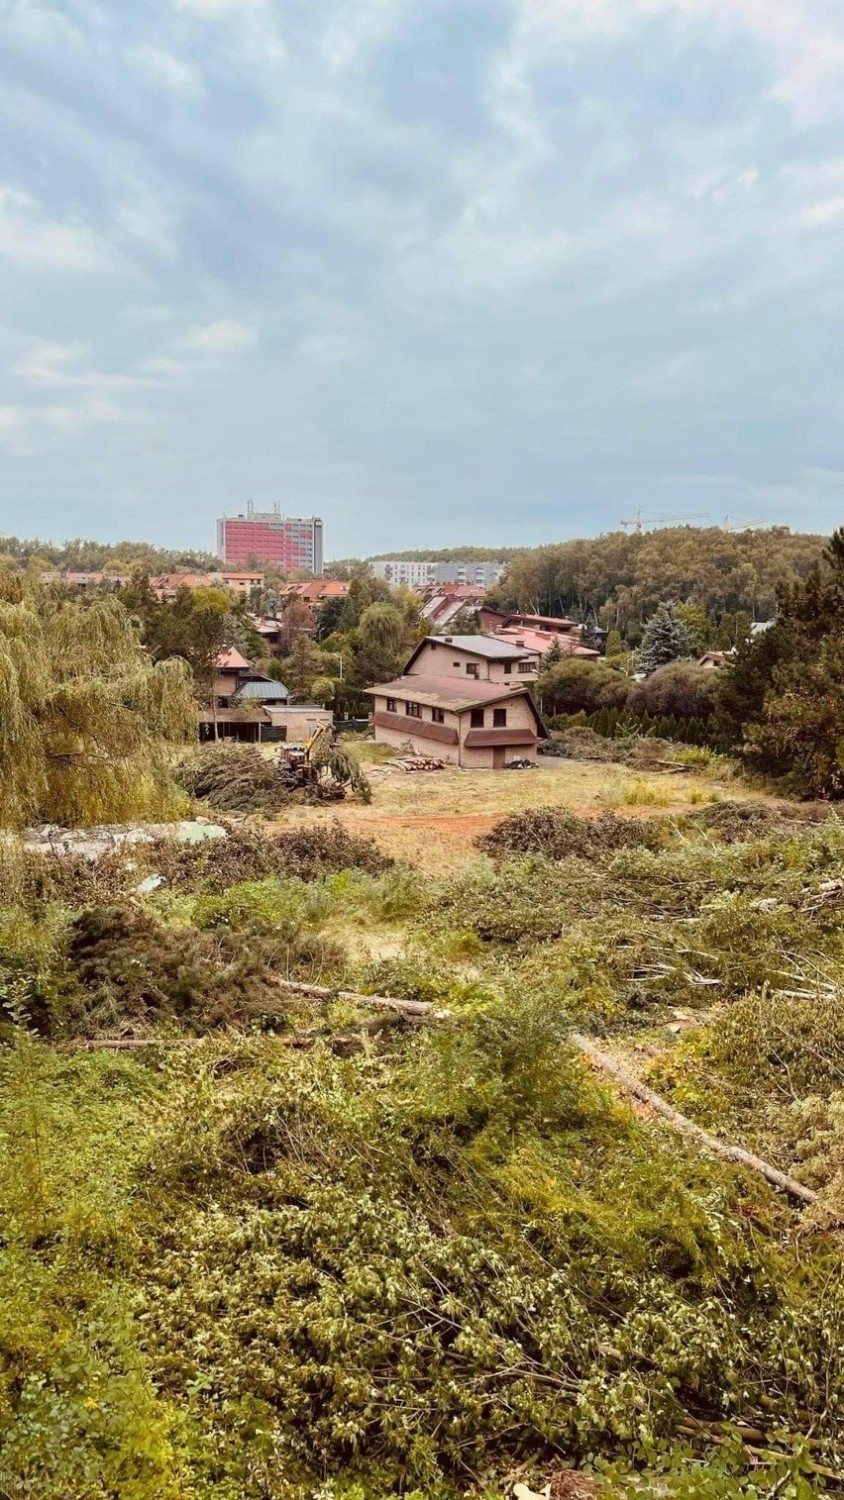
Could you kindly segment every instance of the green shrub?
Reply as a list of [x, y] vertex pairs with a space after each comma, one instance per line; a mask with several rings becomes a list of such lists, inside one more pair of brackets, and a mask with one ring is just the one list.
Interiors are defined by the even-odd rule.
[[[70, 1028], [86, 1035], [125, 1029], [144, 1035], [164, 1027], [203, 1031], [226, 1025], [259, 1022], [283, 1029], [289, 1022], [290, 1005], [280, 995], [274, 978], [324, 979], [341, 969], [346, 957], [337, 944], [307, 930], [299, 915], [288, 909], [287, 919], [262, 932], [260, 918], [245, 943], [236, 928], [244, 919], [244, 905], [237, 894], [231, 899], [235, 920], [218, 920], [211, 931], [168, 927], [145, 912], [132, 908], [93, 908], [81, 913], [73, 920], [67, 958], [77, 987], [68, 1011]], [[208, 912], [209, 923], [220, 913]]]

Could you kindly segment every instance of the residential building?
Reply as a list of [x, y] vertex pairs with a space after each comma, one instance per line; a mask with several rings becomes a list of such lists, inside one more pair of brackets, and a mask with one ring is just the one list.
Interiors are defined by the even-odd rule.
[[224, 516], [217, 521], [217, 554], [226, 563], [246, 565], [251, 559], [266, 563], [272, 563], [285, 572], [305, 571], [318, 575], [323, 572], [323, 523], [320, 517], [285, 517], [277, 504], [270, 512], [257, 511], [250, 502], [245, 512], [232, 517]]
[[320, 575], [306, 580], [290, 583], [282, 587], [279, 592], [281, 598], [286, 599], [296, 597], [310, 604], [321, 604], [330, 599], [344, 599], [348, 597], [349, 582], [325, 577]]
[[400, 677], [366, 690], [373, 700], [372, 723], [376, 742], [422, 754], [431, 754], [466, 768], [499, 769], [517, 758], [536, 760], [538, 740], [547, 736], [528, 684], [535, 674], [536, 661], [530, 654], [505, 642], [481, 636], [426, 637], [414, 650]]
[[497, 682], [505, 686], [515, 681], [534, 680], [537, 674], [537, 655], [506, 641], [483, 635], [426, 636], [416, 647], [405, 668], [405, 673], [414, 672], [435, 676]]
[[582, 627], [577, 621], [562, 617], [503, 612], [483, 605], [477, 613], [482, 631], [521, 646], [541, 656], [548, 650], [555, 641], [564, 655], [587, 659], [598, 659], [601, 651], [582, 645]]
[[333, 727], [334, 719], [332, 710], [314, 704], [287, 703], [267, 706], [267, 715], [270, 720], [274, 733], [265, 737], [279, 740], [294, 744], [306, 744], [320, 725], [325, 724]]
[[[129, 575], [110, 574], [103, 572], [89, 572], [67, 571], [60, 575], [62, 582], [83, 591], [94, 589], [115, 589], [129, 584], [131, 580]], [[49, 578], [57, 575], [44, 575]]]
[[471, 584], [447, 584], [427, 587], [424, 592], [424, 601], [421, 607], [421, 614], [428, 624], [439, 629], [444, 629], [461, 615], [477, 613], [483, 603], [484, 591]]
[[430, 585], [451, 583], [470, 584], [485, 590], [500, 581], [506, 567], [505, 563], [467, 557], [453, 561], [419, 560], [404, 558], [371, 560], [368, 565], [373, 575], [383, 579], [394, 586], [403, 586], [415, 589], [424, 588]]
[[198, 712], [199, 736], [203, 741], [227, 738], [256, 742], [283, 738], [273, 723], [270, 710], [288, 703], [289, 693], [285, 685], [257, 671], [237, 649], [227, 648], [217, 658], [212, 689], [212, 704]]
[[195, 590], [201, 588], [227, 588], [241, 597], [248, 597], [254, 589], [263, 588], [263, 575], [259, 570], [249, 572], [214, 572], [202, 574], [188, 573], [176, 573], [159, 575], [150, 578], [150, 586], [160, 600], [170, 601], [175, 598], [180, 589]]
[[715, 650], [711, 650], [704, 653], [698, 660], [698, 666], [705, 670], [713, 670], [720, 669], [727, 665], [734, 653]]
[[250, 622], [270, 655], [281, 655], [284, 642], [284, 625], [281, 620], [271, 617], [265, 617], [249, 616]]
[[407, 672], [397, 679], [366, 690], [373, 700], [372, 723], [376, 742], [418, 754], [436, 756], [464, 768], [501, 769], [514, 759], [536, 760], [538, 739], [548, 737], [527, 686], [508, 687], [505, 683]]

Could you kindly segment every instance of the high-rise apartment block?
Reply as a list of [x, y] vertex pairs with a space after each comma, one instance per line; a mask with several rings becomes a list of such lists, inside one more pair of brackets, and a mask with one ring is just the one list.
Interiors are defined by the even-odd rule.
[[284, 572], [305, 571], [321, 576], [323, 569], [323, 523], [320, 517], [300, 518], [283, 516], [277, 504], [270, 512], [257, 511], [250, 502], [245, 513], [220, 518], [217, 523], [217, 555], [228, 565], [245, 565], [253, 559], [263, 563], [273, 563]]
[[485, 589], [499, 582], [505, 570], [505, 562], [488, 561], [469, 557], [446, 562], [432, 560], [398, 559], [377, 559], [369, 562], [369, 567], [372, 573], [395, 586], [402, 585], [411, 588], [423, 588], [431, 585], [452, 583], [469, 584]]

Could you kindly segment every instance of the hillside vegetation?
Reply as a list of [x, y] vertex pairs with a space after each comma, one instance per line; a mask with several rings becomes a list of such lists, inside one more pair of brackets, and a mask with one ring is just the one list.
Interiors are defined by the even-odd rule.
[[510, 559], [505, 577], [489, 598], [501, 608], [515, 608], [553, 615], [598, 616], [609, 629], [617, 629], [634, 645], [638, 640], [644, 623], [665, 599], [698, 604], [711, 619], [742, 610], [761, 621], [770, 618], [776, 610], [778, 588], [806, 578], [823, 553], [824, 539], [780, 527], [732, 533], [719, 528], [680, 526], [645, 532], [618, 532], [526, 550]]
[[[842, 1461], [844, 1292], [838, 1275], [844, 1003], [839, 987], [844, 836], [838, 820], [714, 801], [670, 818], [578, 820], [558, 806], [507, 816], [449, 876], [394, 864], [370, 842], [330, 826], [234, 833], [224, 845], [139, 847], [94, 866], [2, 848], [0, 990], [4, 997], [0, 1181], [4, 1239], [0, 1262], [0, 1470], [30, 1482], [40, 1498], [271, 1500], [505, 1497], [517, 1472], [537, 1487], [570, 1466], [597, 1464], [604, 1488], [645, 1495], [806, 1497], [822, 1493]], [[601, 1038], [702, 1124], [758, 1150], [820, 1191], [815, 1207], [802, 1211], [754, 1175], [699, 1152], [612, 1094], [569, 1043], [573, 1029]], [[421, 1022], [332, 997], [340, 988], [433, 1003], [436, 1018]], [[100, 1037], [147, 1040], [141, 1051], [84, 1050]], [[393, 934], [391, 957], [366, 952], [373, 932]], [[328, 999], [293, 993], [278, 980], [328, 987]]]
[[[562, 1500], [639, 1496], [643, 1500], [801, 1500], [842, 1490], [844, 1411], [844, 986], [844, 825], [827, 804], [842, 793], [841, 686], [844, 538], [836, 533], [820, 564], [779, 596], [779, 621], [719, 674], [707, 723], [757, 771], [772, 771], [827, 803], [776, 803], [711, 751], [634, 733], [567, 727], [550, 766], [520, 774], [447, 771], [417, 779], [373, 762], [371, 804], [341, 806], [337, 820], [300, 806], [278, 823], [237, 821], [223, 841], [138, 843], [95, 861], [25, 849], [9, 829], [38, 817], [69, 825], [187, 810], [171, 774], [200, 796], [209, 764], [176, 764], [195, 711], [187, 655], [152, 663], [135, 620], [114, 597], [69, 598], [6, 575], [0, 591], [0, 1490], [60, 1500], [510, 1500], [515, 1482]], [[360, 591], [352, 600], [359, 663], [396, 654], [413, 619]], [[641, 684], [643, 706], [705, 709], [687, 669], [666, 665]], [[563, 704], [579, 684], [624, 680], [606, 664], [559, 663], [548, 672]], [[725, 1160], [719, 1139], [765, 1160]]]

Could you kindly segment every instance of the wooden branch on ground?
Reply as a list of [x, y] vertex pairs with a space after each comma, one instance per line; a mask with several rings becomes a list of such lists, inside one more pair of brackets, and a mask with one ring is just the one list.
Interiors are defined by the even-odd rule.
[[[161, 1038], [157, 1037], [133, 1038], [95, 1038], [71, 1045], [86, 1051], [106, 1050], [111, 1051], [132, 1051], [157, 1047], [191, 1049], [201, 1046], [206, 1040], [232, 1039], [232, 1032], [220, 1033], [209, 1033], [204, 1037]], [[353, 1033], [336, 1033], [330, 1034], [313, 1032], [285, 1035], [273, 1035], [272, 1040], [278, 1045], [298, 1050], [308, 1050], [322, 1040], [335, 1049], [364, 1046], [371, 1027], [363, 1026]], [[238, 1039], [244, 1039], [241, 1033]]]
[[450, 1014], [447, 1010], [436, 1008], [429, 1002], [407, 1000], [384, 996], [365, 994], [294, 981], [275, 979], [277, 986], [286, 991], [330, 1002], [341, 1001], [371, 1008], [391, 1010], [412, 1017], [422, 1017], [429, 1016], [433, 1019], [447, 1019]]
[[807, 1204], [817, 1202], [817, 1193], [784, 1173], [771, 1164], [740, 1147], [727, 1143], [705, 1131], [639, 1080], [636, 1076], [608, 1054], [602, 1051], [589, 1038], [574, 1032], [569, 1039], [594, 1065], [620, 1082], [627, 1092], [646, 1103], [668, 1122], [675, 1131], [724, 1159], [744, 1166], [763, 1176], [771, 1185]]
[[196, 1037], [163, 1038], [154, 1036], [138, 1038], [91, 1038], [79, 1044], [86, 1051], [104, 1050], [117, 1051], [129, 1051], [153, 1046], [162, 1047], [195, 1047], [201, 1045], [205, 1038]]

